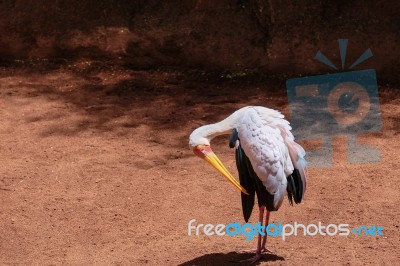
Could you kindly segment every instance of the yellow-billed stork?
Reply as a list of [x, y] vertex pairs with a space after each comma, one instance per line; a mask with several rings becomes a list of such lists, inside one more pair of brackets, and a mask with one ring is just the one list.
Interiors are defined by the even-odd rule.
[[[259, 221], [261, 225], [268, 226], [270, 211], [278, 211], [287, 193], [291, 206], [293, 201], [297, 204], [301, 202], [306, 188], [306, 170], [305, 152], [303, 148], [295, 142], [289, 123], [279, 111], [259, 106], [248, 106], [238, 110], [225, 119], [217, 123], [202, 126], [194, 130], [190, 136], [189, 143], [195, 154], [208, 162], [224, 176], [237, 188], [242, 192], [241, 197], [244, 220], [247, 222], [250, 217], [254, 204], [255, 194], [257, 194], [259, 209]], [[213, 152], [210, 146], [211, 139], [222, 134], [231, 134], [228, 147], [235, 148], [236, 160], [240, 183], [232, 176], [223, 164]], [[260, 259], [263, 252], [270, 252], [266, 247], [266, 232], [260, 241], [262, 235], [258, 234], [258, 243], [255, 256], [251, 259], [252, 263]], [[265, 207], [266, 208], [265, 223], [263, 224]]]

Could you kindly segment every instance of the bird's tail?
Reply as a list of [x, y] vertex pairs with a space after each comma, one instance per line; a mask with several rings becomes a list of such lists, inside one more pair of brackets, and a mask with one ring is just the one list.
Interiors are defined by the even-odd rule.
[[298, 144], [294, 140], [292, 135], [291, 139], [281, 127], [282, 138], [283, 137], [286, 145], [288, 149], [290, 158], [293, 164], [294, 169], [293, 173], [289, 176], [287, 178], [288, 183], [287, 188], [288, 195], [291, 205], [294, 199], [296, 204], [300, 203], [305, 193], [306, 189], [307, 164], [304, 158], [306, 153], [304, 149]]
[[300, 145], [295, 142], [291, 140], [287, 139], [286, 143], [288, 148], [290, 157], [294, 167], [294, 172], [297, 170], [296, 176], [302, 184], [301, 183], [302, 191], [302, 195], [304, 195], [306, 188], [307, 180], [306, 182], [307, 172], [307, 163], [305, 159], [304, 160], [305, 155], [305, 151]]
[[300, 173], [298, 169], [294, 169], [293, 173], [287, 177], [287, 193], [290, 204], [293, 205], [293, 201], [297, 204], [301, 203], [304, 193], [303, 183], [301, 179]]

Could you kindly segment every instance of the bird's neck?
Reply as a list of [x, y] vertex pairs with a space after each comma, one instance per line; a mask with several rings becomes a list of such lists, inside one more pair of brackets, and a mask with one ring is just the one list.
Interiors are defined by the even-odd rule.
[[228, 134], [231, 132], [232, 128], [233, 127], [220, 127], [219, 124], [221, 123], [214, 123], [216, 124], [205, 125], [203, 128], [203, 133], [202, 135], [211, 141], [214, 138], [218, 136]]
[[212, 124], [203, 126], [202, 129], [202, 135], [211, 141], [214, 138], [221, 135], [231, 134], [232, 129], [236, 127], [239, 119], [239, 114], [236, 112], [231, 115], [225, 119], [217, 123]]

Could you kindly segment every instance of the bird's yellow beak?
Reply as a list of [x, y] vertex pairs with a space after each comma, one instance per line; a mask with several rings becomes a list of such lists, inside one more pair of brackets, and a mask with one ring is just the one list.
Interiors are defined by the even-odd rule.
[[210, 163], [213, 167], [225, 177], [226, 177], [229, 182], [230, 182], [243, 193], [247, 195], [249, 195], [248, 193], [240, 184], [230, 173], [219, 159], [212, 150], [210, 146], [206, 145], [199, 145], [193, 148], [193, 150], [194, 154]]

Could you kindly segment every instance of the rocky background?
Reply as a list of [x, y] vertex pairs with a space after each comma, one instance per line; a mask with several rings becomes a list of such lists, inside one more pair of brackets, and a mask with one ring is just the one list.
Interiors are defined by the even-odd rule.
[[162, 67], [195, 68], [239, 73], [257, 72], [290, 76], [332, 72], [330, 68], [313, 59], [319, 49], [336, 64], [340, 66], [340, 59], [337, 38], [349, 38], [347, 65], [351, 65], [366, 49], [370, 48], [375, 56], [355, 69], [375, 68], [378, 72], [378, 79], [387, 82], [399, 82], [400, 53], [398, 49], [400, 42], [400, 3], [396, 1], [326, 1], [308, 0], [304, 1], [276, 0], [229, 0], [213, 1], [195, 0], [177, 1], [165, 0], [134, 1], [120, 0], [84, 1], [70, 0], [44, 1], [1, 0], [0, 5], [0, 64], [7, 64], [20, 60], [49, 60], [60, 63], [73, 60], [105, 60], [138, 69], [153, 69]]

